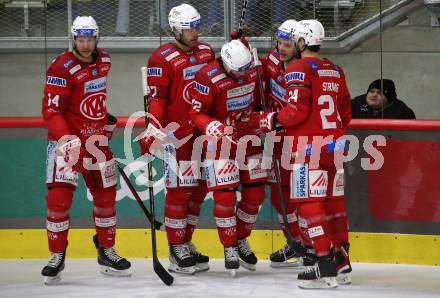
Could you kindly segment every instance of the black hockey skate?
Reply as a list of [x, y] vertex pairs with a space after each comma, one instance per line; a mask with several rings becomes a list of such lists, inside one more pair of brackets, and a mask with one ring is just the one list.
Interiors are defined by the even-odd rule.
[[286, 243], [282, 248], [275, 252], [270, 255], [270, 262], [271, 260], [270, 266], [273, 268], [295, 268], [302, 269], [303, 267], [303, 263], [301, 257], [290, 247], [288, 243]]
[[303, 289], [321, 289], [336, 288], [338, 285], [336, 278], [337, 273], [336, 270], [336, 266], [333, 260], [333, 255], [331, 254], [327, 256], [320, 257], [318, 261], [314, 267], [307, 267], [306, 271], [298, 274], [298, 286]]
[[195, 265], [196, 272], [200, 272], [209, 270], [209, 257], [198, 252], [194, 244], [190, 241], [186, 243], [188, 247], [191, 254], [192, 255], [196, 258], [196, 267]]
[[186, 274], [194, 274], [196, 271], [196, 256], [192, 255], [188, 246], [185, 244], [176, 245], [170, 244], [170, 254], [169, 258], [170, 264], [168, 270], [171, 272]]
[[61, 281], [61, 273], [63, 270], [65, 266], [65, 262], [66, 250], [62, 251], [64, 252], [56, 253], [51, 253], [51, 257], [47, 265], [43, 268], [41, 273], [44, 278], [44, 284], [46, 285], [50, 285], [58, 283]]
[[98, 253], [97, 261], [100, 266], [100, 272], [105, 275], [116, 276], [125, 276], [127, 277], [132, 275], [128, 269], [131, 267], [131, 263], [127, 260], [116, 253], [113, 247], [107, 248], [100, 246], [98, 241], [98, 237], [96, 234], [93, 236], [93, 240]]
[[251, 271], [255, 271], [256, 269], [256, 264], [258, 261], [257, 257], [256, 257], [246, 239], [240, 239], [242, 240], [238, 240], [238, 250], [240, 265], [244, 267], [246, 269]]
[[236, 271], [240, 266], [238, 252], [238, 248], [236, 247], [224, 247], [225, 264], [225, 268], [227, 269], [229, 273], [232, 277], [236, 277]]
[[348, 243], [344, 243], [340, 248], [340, 250], [335, 253], [335, 259], [337, 271], [336, 281], [337, 279], [338, 284], [342, 285], [346, 285], [351, 283], [351, 279], [350, 274], [352, 272], [352, 268], [350, 262], [348, 253], [349, 251], [349, 245]]

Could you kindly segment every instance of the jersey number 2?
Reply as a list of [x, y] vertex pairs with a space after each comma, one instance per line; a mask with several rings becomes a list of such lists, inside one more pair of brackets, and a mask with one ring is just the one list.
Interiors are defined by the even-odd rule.
[[318, 105], [321, 106], [327, 104], [328, 104], [328, 108], [322, 108], [320, 109], [320, 113], [322, 124], [322, 128], [325, 129], [334, 129], [338, 126], [337, 125], [335, 121], [330, 121], [329, 122], [328, 117], [332, 116], [336, 112], [337, 119], [341, 122], [340, 116], [337, 110], [335, 110], [335, 105], [333, 97], [330, 95], [321, 95], [318, 99]]

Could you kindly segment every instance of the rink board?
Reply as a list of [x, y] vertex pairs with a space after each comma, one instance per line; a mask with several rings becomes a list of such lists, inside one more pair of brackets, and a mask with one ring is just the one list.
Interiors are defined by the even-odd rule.
[[[435, 129], [414, 130], [407, 127], [400, 130], [379, 126], [373, 130], [357, 130], [349, 132], [356, 135], [362, 145], [364, 139], [372, 134], [384, 135], [388, 145], [381, 150], [385, 158], [385, 164], [381, 171], [364, 171], [361, 167], [361, 159], [369, 157], [363, 149], [354, 160], [346, 164], [346, 184], [345, 191], [347, 211], [351, 233], [351, 258], [357, 262], [401, 263], [435, 265], [440, 265], [439, 236], [435, 236], [440, 229], [440, 207], [438, 203], [437, 180], [433, 179], [440, 170], [440, 130], [436, 124]], [[0, 180], [0, 259], [15, 259], [46, 258], [48, 254], [45, 229], [46, 205], [45, 169], [46, 131], [40, 124], [24, 128], [12, 128], [8, 126], [0, 130], [0, 163], [3, 174]], [[146, 228], [146, 220], [124, 182], [118, 181], [117, 191], [118, 233], [117, 245], [121, 253], [131, 258], [151, 258], [150, 234]], [[96, 257], [91, 238], [93, 233], [92, 200], [81, 179], [74, 198], [70, 214], [69, 257], [78, 258]], [[270, 203], [268, 190], [265, 201], [260, 211], [250, 242], [259, 257], [266, 260], [270, 253], [283, 245], [285, 241], [279, 230], [277, 217]], [[212, 196], [208, 196], [203, 204], [194, 241], [201, 251], [215, 258], [223, 258], [212, 213], [213, 207]], [[129, 139], [124, 141], [122, 129], [118, 129], [111, 143], [115, 156], [122, 158], [130, 164], [138, 162], [138, 146]], [[160, 160], [154, 160], [154, 168], [156, 217], [163, 221], [164, 213], [163, 169]], [[149, 206], [148, 189], [138, 177], [147, 175], [144, 170], [130, 173], [130, 179], [144, 202]], [[164, 234], [159, 232], [159, 256], [166, 258], [168, 251]], [[139, 133], [139, 129], [133, 132], [133, 137]], [[133, 161], [127, 152], [135, 156]]]
[[[351, 250], [350, 256], [353, 262], [379, 263], [432, 265], [440, 266], [440, 237], [427, 235], [390, 234], [370, 233], [350, 233]], [[46, 238], [46, 231], [42, 229], [18, 229], [14, 230], [0, 230], [0, 238], [2, 242], [0, 249], [0, 259], [29, 259], [46, 258], [48, 254]], [[118, 229], [116, 246], [121, 255], [131, 258], [151, 258], [151, 244], [150, 231], [143, 229]], [[93, 229], [71, 229], [69, 235], [68, 258], [94, 258], [96, 254], [92, 241]], [[267, 259], [271, 252], [285, 244], [285, 239], [280, 231], [257, 230], [252, 232], [250, 243], [255, 252], [260, 259]], [[198, 229], [194, 235], [193, 240], [199, 250], [213, 258], [223, 258], [223, 251], [215, 229]], [[158, 256], [165, 259], [168, 255], [168, 247], [165, 233], [158, 231]]]

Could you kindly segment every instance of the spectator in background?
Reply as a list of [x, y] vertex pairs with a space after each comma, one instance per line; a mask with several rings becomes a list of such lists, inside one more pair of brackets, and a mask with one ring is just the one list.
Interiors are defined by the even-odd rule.
[[[352, 101], [352, 118], [373, 118], [396, 119], [416, 119], [415, 115], [412, 109], [408, 107], [405, 103], [397, 98], [396, 90], [394, 82], [392, 80], [388, 79], [377, 79], [370, 84], [368, 88], [367, 93], [356, 97]], [[382, 90], [382, 85], [383, 87], [383, 93]]]

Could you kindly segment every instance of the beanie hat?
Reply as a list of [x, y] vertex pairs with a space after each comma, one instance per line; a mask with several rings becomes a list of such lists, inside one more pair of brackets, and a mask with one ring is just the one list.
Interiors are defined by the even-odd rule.
[[[383, 79], [383, 93], [387, 98], [389, 102], [395, 100], [397, 96], [394, 82], [392, 80], [388, 79]], [[368, 92], [372, 89], [376, 89], [381, 90], [381, 80], [377, 79], [370, 84], [367, 91]]]

